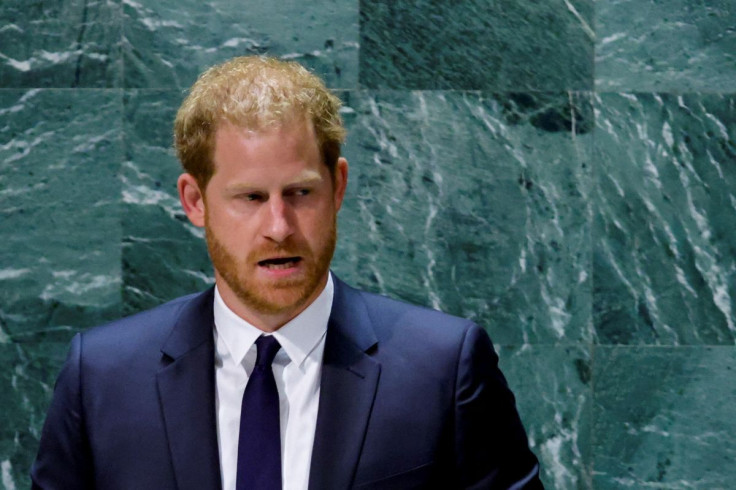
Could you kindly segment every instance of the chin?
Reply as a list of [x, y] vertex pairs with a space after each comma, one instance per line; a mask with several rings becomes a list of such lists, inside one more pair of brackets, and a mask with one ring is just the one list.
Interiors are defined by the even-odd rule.
[[249, 284], [223, 274], [224, 281], [233, 292], [243, 306], [250, 310], [259, 314], [272, 315], [286, 315], [302, 308], [314, 295], [322, 281], [318, 279], [294, 281], [289, 284], [270, 285], [262, 284]]

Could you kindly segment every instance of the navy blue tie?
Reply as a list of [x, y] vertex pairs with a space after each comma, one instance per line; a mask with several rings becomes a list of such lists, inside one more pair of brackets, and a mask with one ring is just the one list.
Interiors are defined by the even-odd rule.
[[282, 490], [281, 464], [280, 415], [278, 393], [272, 369], [272, 362], [281, 346], [273, 336], [261, 336], [256, 340], [257, 354], [256, 364], [248, 380], [242, 401], [239, 437], [236, 490]]

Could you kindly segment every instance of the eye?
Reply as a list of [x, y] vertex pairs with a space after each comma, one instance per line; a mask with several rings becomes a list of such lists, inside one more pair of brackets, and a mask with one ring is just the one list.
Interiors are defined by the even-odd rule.
[[290, 190], [285, 194], [288, 196], [297, 197], [301, 197], [306, 196], [312, 193], [312, 190], [309, 188], [295, 188]]
[[263, 195], [258, 193], [247, 193], [241, 195], [241, 198], [246, 201], [252, 202], [261, 201], [263, 200]]

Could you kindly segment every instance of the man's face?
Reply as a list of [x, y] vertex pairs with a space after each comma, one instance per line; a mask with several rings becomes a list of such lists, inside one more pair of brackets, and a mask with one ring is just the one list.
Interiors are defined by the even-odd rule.
[[[217, 283], [224, 300], [235, 312], [260, 328], [273, 331], [298, 314], [319, 295], [327, 281], [328, 269], [336, 244], [336, 216], [344, 194], [347, 176], [347, 161], [340, 159], [334, 181], [322, 159], [311, 124], [297, 123], [264, 132], [246, 131], [226, 124], [216, 132], [214, 158], [215, 172], [208, 184], [201, 204], [209, 252], [214, 266]], [[186, 211], [196, 225], [198, 216]]]

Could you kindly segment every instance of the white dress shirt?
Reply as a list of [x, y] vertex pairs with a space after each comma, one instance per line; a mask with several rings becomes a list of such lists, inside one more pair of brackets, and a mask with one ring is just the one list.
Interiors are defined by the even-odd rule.
[[[296, 317], [272, 334], [282, 345], [273, 362], [273, 370], [280, 401], [280, 414], [283, 490], [307, 490], [319, 402], [321, 372], [326, 330], [332, 306], [334, 286], [330, 275], [325, 288], [315, 301]], [[238, 316], [226, 306], [216, 287], [214, 305], [215, 339], [216, 403], [218, 442], [223, 490], [235, 490], [236, 480], [240, 415], [242, 398], [248, 378], [254, 367], [256, 358], [255, 340], [264, 333]]]

